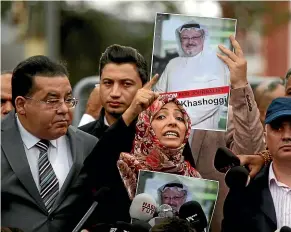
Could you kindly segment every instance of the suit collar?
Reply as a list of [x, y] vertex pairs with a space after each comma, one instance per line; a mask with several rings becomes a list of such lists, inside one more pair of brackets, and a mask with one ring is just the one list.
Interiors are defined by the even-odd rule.
[[[5, 155], [12, 169], [17, 177], [30, 194], [34, 199], [37, 205], [41, 208], [44, 213], [47, 213], [47, 210], [36, 186], [26, 157], [22, 139], [17, 124], [15, 116], [15, 111], [8, 114], [1, 122], [2, 126], [1, 130], [3, 131], [1, 141], [1, 145]], [[55, 202], [51, 211], [52, 214], [61, 204], [68, 192], [72, 182], [75, 181], [79, 174], [82, 167], [83, 161], [83, 157], [82, 152], [84, 149], [83, 144], [80, 140], [79, 136], [77, 135], [78, 131], [75, 127], [69, 126], [67, 133], [70, 143], [72, 156], [73, 160], [73, 164], [65, 181]], [[13, 139], [13, 145], [10, 143]]]
[[1, 141], [1, 145], [5, 155], [12, 169], [17, 177], [29, 193], [34, 199], [37, 205], [41, 208], [44, 213], [47, 213], [47, 210], [40, 195], [36, 185], [33, 178], [28, 162], [23, 145], [22, 139], [17, 125], [15, 115], [15, 111], [11, 111], [3, 120], [1, 123], [2, 125], [2, 132], [3, 130]]

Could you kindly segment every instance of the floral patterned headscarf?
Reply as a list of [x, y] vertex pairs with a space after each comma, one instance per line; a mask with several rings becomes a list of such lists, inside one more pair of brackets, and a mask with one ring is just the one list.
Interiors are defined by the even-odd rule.
[[[141, 170], [146, 170], [178, 174], [186, 176], [201, 177], [199, 173], [190, 165], [188, 161], [184, 161], [182, 153], [190, 134], [191, 128], [191, 121], [188, 115], [184, 109], [179, 103], [177, 99], [166, 95], [162, 95], [148, 108], [140, 114], [136, 126], [136, 132], [132, 150], [130, 154], [122, 152], [118, 161], [117, 164], [120, 174], [131, 199], [134, 197], [136, 188], [138, 171]], [[180, 147], [176, 148], [169, 148], [161, 144], [159, 140], [156, 136], [151, 124], [154, 117], [161, 109], [165, 105], [170, 102], [173, 102], [181, 109], [187, 129], [184, 140]]]

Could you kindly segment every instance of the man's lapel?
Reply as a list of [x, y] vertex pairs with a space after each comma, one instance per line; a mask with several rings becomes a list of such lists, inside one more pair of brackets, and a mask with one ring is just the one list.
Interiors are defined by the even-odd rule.
[[15, 116], [15, 111], [11, 111], [7, 116], [2, 122], [2, 131], [3, 131], [1, 140], [2, 144], [1, 145], [3, 149], [5, 155], [15, 174], [20, 181], [29, 193], [35, 200], [36, 204], [45, 212], [47, 212], [47, 210], [40, 195], [32, 175], [28, 161], [25, 153], [24, 146], [17, 124]]
[[51, 211], [51, 213], [57, 209], [59, 205], [60, 205], [67, 195], [70, 188], [72, 184], [77, 179], [82, 167], [83, 163], [83, 144], [79, 141], [79, 137], [77, 136], [76, 131], [77, 129], [71, 126], [68, 129], [67, 135], [69, 139], [70, 146], [73, 162], [72, 166], [60, 191], [58, 195]]
[[261, 211], [263, 212], [266, 218], [276, 225], [277, 225], [277, 222], [275, 208], [273, 200], [269, 187], [268, 179], [269, 173], [269, 169], [270, 165], [268, 165], [258, 174], [257, 178], [261, 179], [260, 180], [259, 183], [260, 183], [258, 187], [261, 189], [259, 199], [261, 199], [260, 206]]

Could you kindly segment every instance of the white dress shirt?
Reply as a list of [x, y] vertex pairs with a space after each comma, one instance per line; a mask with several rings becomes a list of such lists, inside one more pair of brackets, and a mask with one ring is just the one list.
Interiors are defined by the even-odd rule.
[[78, 127], [80, 127], [91, 122], [95, 121], [96, 119], [90, 115], [85, 113], [85, 115], [84, 113], [79, 123]]
[[269, 171], [269, 187], [273, 200], [275, 208], [277, 222], [277, 226], [279, 230], [282, 226], [287, 226], [291, 227], [291, 188], [284, 184], [278, 181], [275, 175], [273, 168], [273, 163], [271, 163]]
[[[69, 140], [65, 135], [55, 140], [50, 140], [48, 152], [48, 158], [52, 166], [58, 180], [59, 184], [59, 190], [60, 190], [65, 181], [66, 178], [72, 166], [72, 157]], [[40, 141], [40, 139], [36, 137], [26, 130], [22, 125], [20, 121], [17, 116], [17, 122], [22, 140], [23, 142], [26, 155], [30, 168], [33, 178], [39, 191], [40, 191], [39, 179], [38, 166], [38, 161], [40, 150], [36, 147], [36, 143]]]

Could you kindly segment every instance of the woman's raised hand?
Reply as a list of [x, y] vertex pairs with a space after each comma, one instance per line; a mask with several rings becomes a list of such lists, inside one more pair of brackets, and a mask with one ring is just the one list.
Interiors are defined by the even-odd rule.
[[143, 86], [143, 88], [139, 89], [136, 94], [131, 104], [128, 109], [124, 112], [122, 116], [124, 121], [126, 125], [130, 125], [133, 120], [143, 111], [149, 107], [158, 97], [160, 93], [154, 92], [152, 91], [152, 87], [157, 83], [159, 75], [157, 73], [152, 79]]

